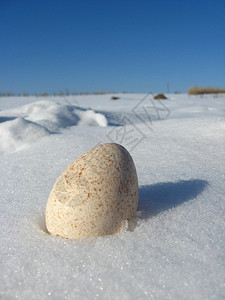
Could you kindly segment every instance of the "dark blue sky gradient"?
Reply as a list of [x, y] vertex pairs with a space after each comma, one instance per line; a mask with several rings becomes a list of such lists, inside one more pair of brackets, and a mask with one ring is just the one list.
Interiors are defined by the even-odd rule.
[[94, 0], [83, 1], [61, 0], [0, 0], [0, 92], [8, 91], [19, 93], [26, 91], [30, 93], [46, 91], [50, 93], [67, 89], [71, 92], [87, 91], [148, 92], [166, 92], [168, 83], [172, 92], [177, 91], [186, 92], [191, 85], [225, 87], [225, 0], [184, 1], [178, 0], [173, 1], [165, 0], [120, 1]]

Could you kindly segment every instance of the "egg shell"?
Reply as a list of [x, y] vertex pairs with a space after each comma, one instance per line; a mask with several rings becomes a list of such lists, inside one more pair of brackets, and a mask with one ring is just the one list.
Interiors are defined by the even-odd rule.
[[128, 151], [121, 145], [113, 143], [108, 143], [99, 145], [85, 153], [69, 165], [62, 173], [56, 181], [50, 193], [47, 204], [46, 211], [46, 225], [49, 232], [56, 235], [66, 238], [77, 238], [98, 236], [102, 236], [115, 233], [119, 231], [126, 220], [133, 218], [137, 209], [138, 201], [138, 180], [135, 166], [132, 158]]

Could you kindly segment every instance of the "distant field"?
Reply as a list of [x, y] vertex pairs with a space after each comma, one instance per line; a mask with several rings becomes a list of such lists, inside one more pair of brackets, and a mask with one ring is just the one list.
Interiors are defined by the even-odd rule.
[[206, 87], [196, 87], [192, 86], [194, 87], [189, 88], [188, 93], [190, 95], [207, 94], [212, 94], [225, 93], [225, 89], [220, 88]]

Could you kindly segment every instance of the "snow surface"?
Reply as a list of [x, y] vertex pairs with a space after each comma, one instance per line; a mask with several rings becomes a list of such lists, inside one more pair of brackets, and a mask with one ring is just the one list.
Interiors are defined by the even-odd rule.
[[[153, 101], [151, 95], [146, 97], [136, 94], [118, 94], [119, 100], [111, 101], [111, 95], [56, 97], [37, 98], [33, 97], [0, 98], [1, 203], [0, 226], [1, 231], [0, 244], [1, 265], [0, 270], [0, 299], [225, 299], [225, 232], [224, 224], [225, 166], [224, 162], [225, 138], [225, 96], [209, 96], [167, 95], [169, 100]], [[139, 206], [136, 219], [130, 223], [127, 230], [116, 235], [80, 240], [68, 240], [48, 234], [45, 227], [44, 214], [49, 193], [55, 181], [62, 171], [74, 160], [83, 153], [98, 144], [104, 142], [116, 142], [125, 146], [132, 155], [137, 168], [140, 188]]]

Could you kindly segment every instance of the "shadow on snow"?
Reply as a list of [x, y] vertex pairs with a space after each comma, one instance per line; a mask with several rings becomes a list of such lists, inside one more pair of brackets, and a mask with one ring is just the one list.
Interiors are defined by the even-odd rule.
[[146, 219], [166, 210], [177, 206], [196, 197], [208, 186], [208, 182], [204, 180], [196, 179], [190, 180], [183, 180], [176, 182], [165, 182], [149, 185], [140, 186], [139, 191], [139, 200], [138, 211], [141, 211], [141, 218]]

